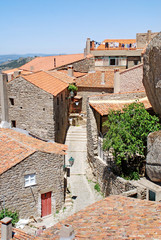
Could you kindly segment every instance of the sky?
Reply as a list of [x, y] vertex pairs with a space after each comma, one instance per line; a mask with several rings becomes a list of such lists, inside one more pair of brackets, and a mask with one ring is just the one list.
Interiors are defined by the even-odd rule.
[[0, 24], [1, 28], [0, 35], [0, 54], [18, 54], [33, 53], [56, 54], [66, 53], [64, 54], [83, 53], [85, 47], [86, 41], [88, 37], [95, 41], [100, 42], [107, 38], [115, 39], [136, 38], [136, 33], [143, 33], [152, 30], [152, 32], [157, 32], [161, 31], [161, 0], [79, 0], [0, 0]]

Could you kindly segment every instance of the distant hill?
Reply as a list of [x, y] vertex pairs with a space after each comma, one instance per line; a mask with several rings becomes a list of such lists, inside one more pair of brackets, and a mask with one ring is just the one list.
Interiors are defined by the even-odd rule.
[[32, 60], [33, 58], [34, 60], [34, 57], [30, 57], [24, 58], [20, 57], [19, 59], [15, 60], [10, 60], [6, 62], [1, 63], [0, 66], [0, 71], [2, 70], [6, 70], [14, 68], [17, 68]]

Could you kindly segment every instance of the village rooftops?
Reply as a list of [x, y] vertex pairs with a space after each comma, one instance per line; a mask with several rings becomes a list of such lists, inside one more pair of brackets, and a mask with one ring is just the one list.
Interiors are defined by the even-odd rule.
[[1, 141], [0, 148], [0, 174], [1, 174], [9, 169], [23, 160], [28, 156], [38, 151], [47, 153], [51, 153], [63, 155], [66, 153], [63, 151], [67, 150], [67, 146], [62, 144], [47, 142], [42, 141], [25, 134], [14, 130], [12, 129], [2, 129], [4, 128], [0, 129], [0, 143]]
[[[59, 55], [53, 56], [41, 57], [37, 57], [32, 60], [19, 68], [25, 70], [26, 70], [34, 72], [41, 70], [45, 70], [46, 71], [51, 70], [57, 68], [61, 66], [67, 65], [84, 59], [84, 54], [73, 54], [69, 55]], [[89, 58], [93, 56], [91, 55], [87, 56], [87, 59], [89, 56]]]
[[82, 87], [99, 88], [103, 88], [101, 89], [108, 88], [114, 88], [114, 70], [108, 70], [103, 72], [99, 71], [89, 73], [86, 75], [82, 77], [76, 79], [76, 83], [78, 87]]
[[119, 94], [121, 93], [114, 94], [110, 94], [98, 95], [95, 97], [93, 97], [89, 98], [89, 105], [94, 109], [102, 116], [108, 115], [111, 109], [112, 110], [118, 110], [122, 111], [125, 106], [135, 102], [138, 102], [143, 103], [146, 109], [150, 109], [152, 107], [148, 99], [145, 95], [144, 92], [133, 92], [129, 93], [125, 93]]
[[36, 240], [42, 240], [46, 239], [57, 240], [59, 239], [60, 230], [64, 224], [72, 225], [74, 229], [75, 233], [75, 239], [81, 239], [101, 240], [105, 239], [112, 240], [138, 239], [140, 240], [144, 239], [148, 240], [157, 239], [161, 239], [161, 203], [124, 197], [125, 196], [110, 196], [87, 207], [55, 225], [52, 227], [44, 231], [41, 236], [36, 238]]
[[56, 96], [61, 92], [67, 88], [69, 84], [61, 80], [56, 77], [55, 77], [48, 73], [43, 71], [40, 71], [38, 72], [26, 75], [22, 75], [23, 78], [41, 89], [53, 95], [54, 96]]

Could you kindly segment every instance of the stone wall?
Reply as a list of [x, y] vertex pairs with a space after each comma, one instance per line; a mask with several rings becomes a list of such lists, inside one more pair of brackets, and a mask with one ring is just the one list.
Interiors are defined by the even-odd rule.
[[[67, 89], [61, 93], [56, 97], [54, 99], [54, 112], [55, 130], [55, 141], [60, 143], [64, 143], [65, 141], [66, 134], [69, 124], [69, 104], [68, 93]], [[59, 101], [59, 105], [58, 103]]]
[[136, 36], [137, 48], [144, 48], [149, 41], [159, 33], [157, 32], [152, 33], [150, 30], [148, 34], [148, 32], [146, 33], [137, 33]]
[[143, 64], [141, 64], [139, 65], [124, 71], [120, 73], [120, 92], [126, 92], [141, 91], [145, 91], [142, 81], [143, 77]]
[[113, 93], [113, 88], [100, 88], [84, 87], [78, 87], [78, 91], [77, 95], [82, 96], [82, 112], [85, 112], [86, 113], [87, 98], [93, 95], [101, 94], [102, 92], [105, 93]]
[[[52, 154], [50, 153], [36, 152], [19, 163], [0, 175], [0, 196], [1, 202], [0, 208], [2, 208], [3, 198], [5, 201], [5, 207], [13, 211], [18, 211], [20, 218], [27, 218], [31, 216], [37, 217], [41, 217], [41, 194], [49, 192], [52, 192], [51, 200], [52, 204], [52, 213], [55, 213], [56, 210], [61, 208], [64, 202], [64, 181], [63, 162], [64, 156]], [[25, 187], [24, 182], [25, 184], [24, 177], [26, 174], [36, 174], [36, 185], [29, 187]]]
[[[16, 127], [24, 129], [28, 131], [33, 135], [38, 137], [44, 140], [55, 140], [59, 142], [63, 143], [68, 125], [68, 119], [67, 108], [68, 110], [67, 89], [56, 97], [55, 97], [34, 85], [30, 83], [21, 77], [20, 77], [8, 83], [9, 111], [9, 121], [16, 121]], [[14, 105], [11, 104], [11, 98], [14, 99]], [[57, 105], [57, 97], [59, 98], [59, 105]]]
[[[128, 191], [135, 189], [137, 189], [138, 197], [143, 199], [145, 195], [145, 191], [138, 187], [135, 181], [128, 181], [114, 175], [112, 171], [111, 172], [111, 167], [115, 163], [111, 159], [110, 153], [109, 155], [108, 153], [106, 159], [101, 159], [98, 155], [98, 140], [97, 136], [98, 136], [97, 124], [98, 124], [95, 118], [94, 110], [88, 104], [87, 107], [87, 159], [89, 167], [86, 173], [88, 178], [94, 181], [99, 183], [102, 192], [107, 196], [111, 194], [121, 194]], [[144, 192], [141, 195], [140, 192]]]
[[[82, 72], [87, 72], [91, 71], [95, 69], [95, 65], [94, 58], [86, 58], [84, 59], [70, 64], [73, 66], [73, 70], [75, 71]], [[64, 65], [63, 67], [56, 68], [59, 69], [67, 69], [69, 64], [68, 65]]]

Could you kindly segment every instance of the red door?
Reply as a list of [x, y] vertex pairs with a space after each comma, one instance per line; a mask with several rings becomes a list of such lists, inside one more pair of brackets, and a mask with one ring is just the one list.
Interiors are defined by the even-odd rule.
[[47, 192], [49, 193], [42, 194], [41, 197], [41, 216], [43, 217], [47, 215], [51, 214], [51, 192]]

